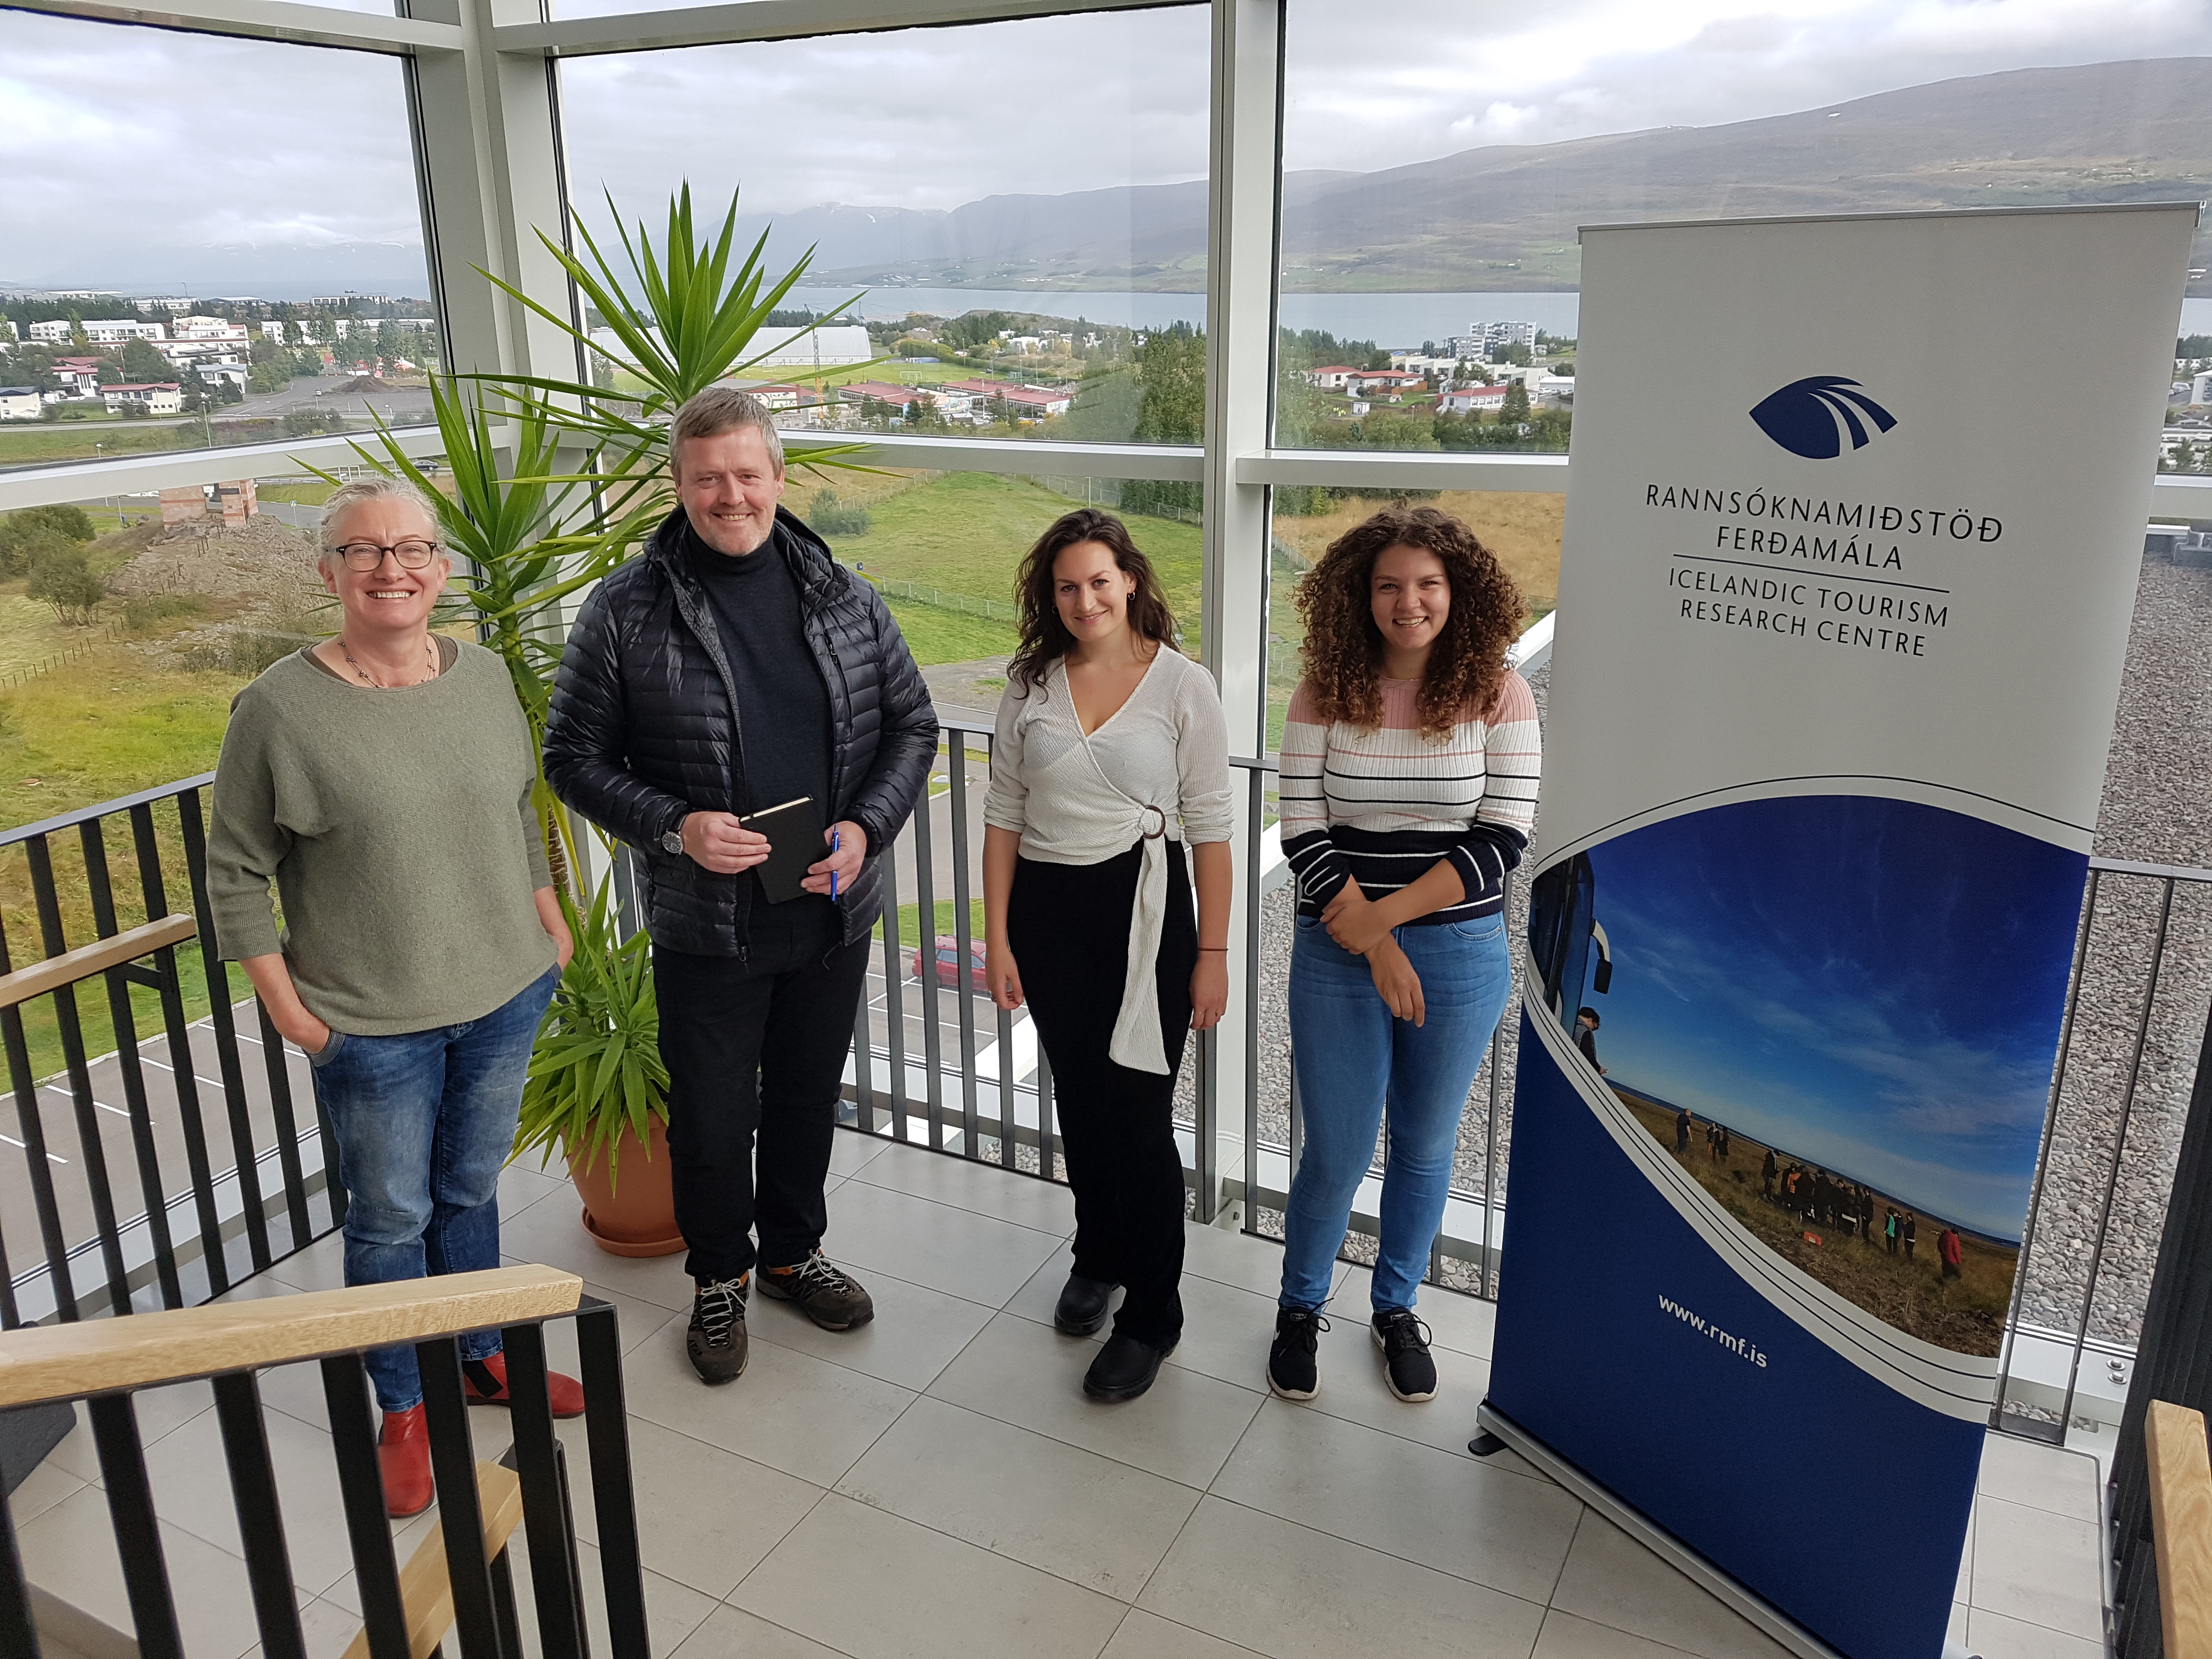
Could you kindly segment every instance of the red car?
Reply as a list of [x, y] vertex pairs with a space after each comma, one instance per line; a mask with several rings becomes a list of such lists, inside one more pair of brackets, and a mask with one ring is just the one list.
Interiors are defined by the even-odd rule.
[[[958, 941], [954, 935], [938, 935], [933, 941], [937, 983], [946, 988], [959, 988]], [[989, 995], [985, 943], [980, 939], [970, 939], [969, 950], [969, 989], [975, 995]], [[923, 949], [918, 945], [913, 952], [910, 967], [915, 978], [921, 979], [924, 973]]]

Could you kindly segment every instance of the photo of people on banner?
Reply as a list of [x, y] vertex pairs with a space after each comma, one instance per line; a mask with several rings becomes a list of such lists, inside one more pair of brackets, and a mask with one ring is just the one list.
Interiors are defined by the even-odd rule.
[[2063, 1007], [2080, 881], [2080, 856], [1984, 821], [1926, 805], [1873, 797], [1818, 796], [1740, 801], [1633, 830], [1552, 866], [1538, 878], [1532, 898], [1531, 949], [1546, 1006], [1617, 1105], [1673, 1155], [1717, 1210], [1821, 1285], [1906, 1334], [1960, 1354], [1996, 1355], [2011, 1293]]

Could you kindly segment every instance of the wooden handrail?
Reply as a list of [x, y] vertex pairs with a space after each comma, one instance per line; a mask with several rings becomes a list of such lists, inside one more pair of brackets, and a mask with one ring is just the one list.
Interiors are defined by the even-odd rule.
[[2205, 1418], [2201, 1412], [2153, 1400], [2146, 1419], [2146, 1455], [2165, 1659], [2212, 1659], [2212, 1457], [2208, 1457]]
[[160, 949], [198, 937], [198, 923], [190, 914], [179, 913], [152, 921], [0, 976], [0, 1008], [7, 1008], [121, 966]]
[[[405, 1612], [410, 1659], [426, 1659], [438, 1649], [455, 1619], [451, 1580], [441, 1522], [434, 1523], [400, 1571], [401, 1600]], [[486, 1561], [493, 1561], [504, 1549], [523, 1516], [520, 1481], [515, 1472], [494, 1462], [478, 1462], [477, 1472]], [[343, 1659], [369, 1659], [368, 1637], [365, 1627], [347, 1648]]]
[[574, 1312], [583, 1289], [579, 1276], [533, 1263], [484, 1271], [0, 1332], [0, 1407], [139, 1388], [226, 1371], [394, 1345]]

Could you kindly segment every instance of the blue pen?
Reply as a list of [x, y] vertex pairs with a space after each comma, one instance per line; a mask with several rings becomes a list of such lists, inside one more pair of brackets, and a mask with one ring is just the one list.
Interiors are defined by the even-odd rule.
[[[833, 825], [830, 839], [830, 850], [833, 855], [841, 851], [841, 831]], [[830, 875], [830, 896], [834, 902], [837, 894], [837, 876], [834, 868]]]

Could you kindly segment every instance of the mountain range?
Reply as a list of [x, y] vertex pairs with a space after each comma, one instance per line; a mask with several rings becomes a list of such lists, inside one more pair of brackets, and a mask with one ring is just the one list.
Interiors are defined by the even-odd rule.
[[[1619, 221], [2198, 198], [2212, 179], [2212, 58], [2191, 57], [2014, 71], [1929, 83], [1779, 116], [1704, 127], [1670, 127], [1538, 145], [1493, 145], [1375, 173], [1293, 171], [1283, 179], [1282, 248], [1287, 291], [1543, 291], [1577, 287], [1577, 226]], [[772, 228], [769, 259], [780, 269], [814, 246], [811, 283], [1199, 292], [1205, 285], [1206, 184], [1198, 181], [1062, 194], [993, 196], [944, 211], [830, 204], [747, 220], [751, 234]], [[2212, 246], [2200, 240], [2195, 264], [2206, 266]]]

